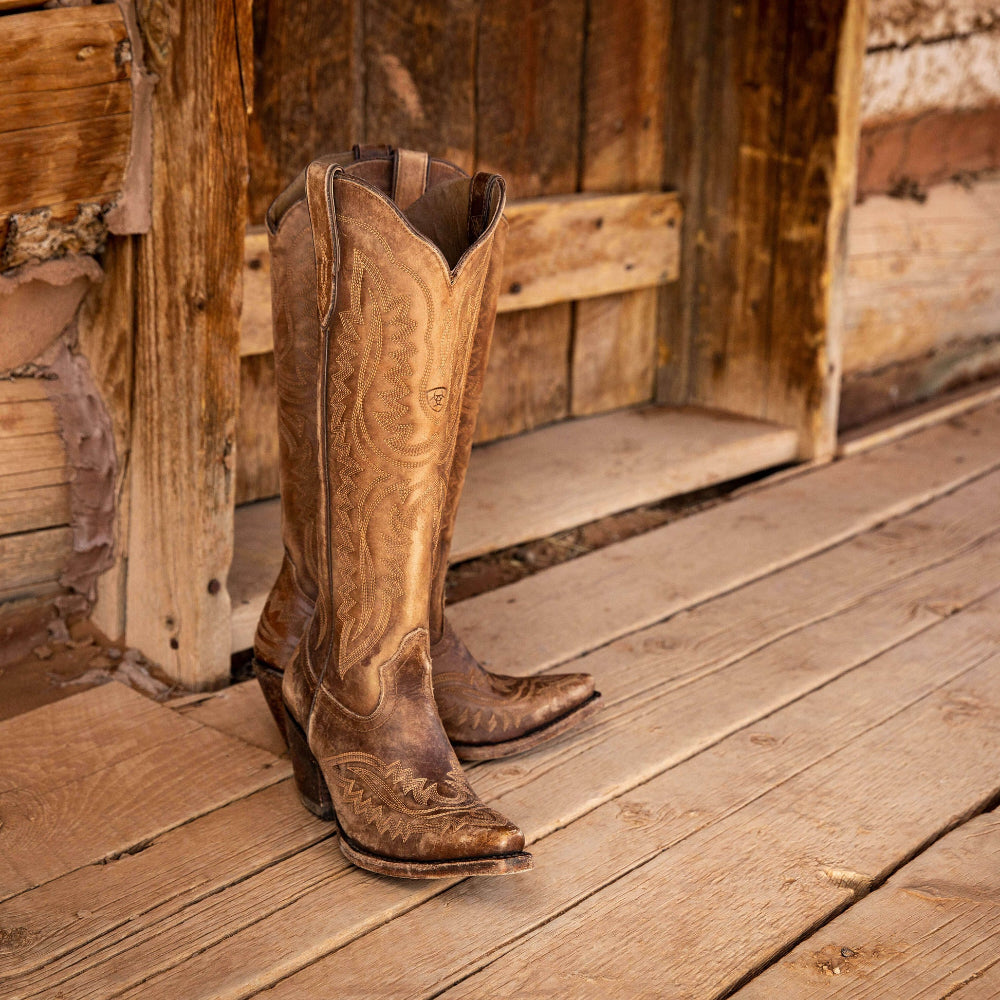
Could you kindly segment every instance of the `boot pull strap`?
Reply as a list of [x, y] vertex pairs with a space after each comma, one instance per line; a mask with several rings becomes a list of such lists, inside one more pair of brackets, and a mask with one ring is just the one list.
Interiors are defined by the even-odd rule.
[[502, 210], [505, 199], [505, 183], [500, 175], [481, 172], [477, 172], [470, 183], [469, 206], [467, 229], [470, 244], [478, 240], [487, 229], [498, 210]]
[[427, 189], [430, 169], [430, 158], [427, 153], [404, 149], [395, 149], [393, 153], [393, 176], [391, 198], [403, 212], [422, 196]]
[[333, 203], [333, 179], [344, 172], [342, 166], [315, 161], [306, 169], [306, 197], [312, 230], [317, 282], [317, 305], [321, 326], [325, 327], [329, 323], [337, 295], [336, 283], [339, 266], [339, 241], [336, 234], [336, 221]]
[[386, 159], [393, 155], [393, 148], [386, 144], [355, 144], [352, 149], [355, 161], [370, 159]]

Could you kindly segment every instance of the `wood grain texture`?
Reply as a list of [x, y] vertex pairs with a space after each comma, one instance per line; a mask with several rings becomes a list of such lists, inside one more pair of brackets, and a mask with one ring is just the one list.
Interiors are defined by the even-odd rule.
[[916, 42], [932, 42], [958, 35], [965, 35], [994, 28], [1000, 21], [1000, 13], [994, 0], [940, 0], [930, 5], [917, 0], [871, 0], [868, 44], [870, 48], [893, 46], [903, 48]]
[[102, 261], [106, 279], [84, 302], [77, 321], [78, 345], [88, 364], [111, 419], [117, 463], [113, 564], [97, 581], [97, 598], [90, 617], [101, 631], [113, 638], [124, 637], [129, 517], [129, 454], [131, 442], [134, 368], [135, 281], [136, 247], [134, 237], [110, 237]]
[[186, 685], [210, 685], [229, 676], [228, 628], [230, 607], [225, 582], [232, 553], [235, 427], [238, 395], [240, 289], [246, 212], [244, 113], [233, 6], [198, 1], [144, 22], [152, 68], [161, 76], [154, 100], [153, 224], [149, 235], [139, 239], [137, 259], [137, 319], [130, 489], [129, 566], [126, 602], [126, 638]]
[[237, 462], [236, 471], [235, 502], [239, 504], [276, 496], [280, 493], [277, 424], [277, 401], [274, 378], [274, 354], [256, 354], [240, 359], [240, 394], [236, 433]]
[[829, 455], [833, 449], [839, 338], [836, 293], [844, 250], [842, 232], [854, 180], [860, 79], [865, 40], [863, 2], [765, 3], [733, 6], [680, 3], [675, 7], [670, 87], [677, 96], [668, 111], [665, 180], [683, 194], [687, 211], [682, 241], [682, 283], [667, 295], [667, 318], [658, 385], [659, 401], [715, 406], [782, 423], [799, 430], [803, 457]]
[[1000, 105], [982, 108], [920, 115], [914, 118], [897, 119], [863, 128], [860, 141], [857, 196], [860, 201], [871, 195], [895, 192], [914, 192], [919, 197], [928, 187], [941, 184], [953, 178], [1000, 170]]
[[[0, 380], [0, 536], [70, 524], [69, 492], [70, 472], [55, 410], [38, 381], [33, 379]], [[0, 587], [7, 586], [7, 566], [0, 575]]]
[[247, 231], [244, 245], [243, 290], [240, 327], [240, 356], [246, 356], [273, 352], [273, 335], [271, 305], [271, 286], [270, 259], [266, 229], [262, 227], [253, 227]]
[[[498, 763], [476, 769], [476, 788], [518, 815], [543, 864], [523, 883], [472, 884], [404, 913], [436, 892], [418, 884], [399, 891], [382, 880], [357, 886], [345, 875], [333, 885], [313, 884], [284, 916], [278, 914], [223, 942], [199, 955], [145, 986], [149, 996], [192, 995], [239, 996], [265, 985], [260, 969], [273, 981], [308, 963], [310, 967], [265, 995], [271, 998], [320, 996], [335, 980], [348, 995], [358, 990], [375, 954], [379, 955], [380, 983], [388, 995], [426, 996], [472, 971], [487, 952], [491, 959], [524, 934], [692, 832], [721, 820], [929, 694], [994, 650], [996, 601], [962, 621], [958, 610], [995, 586], [996, 539], [944, 569], [934, 562], [996, 527], [987, 490], [980, 490], [966, 520], [922, 517], [907, 531], [887, 526], [879, 543], [853, 542], [756, 584], [748, 604], [737, 592], [587, 657], [609, 702], [599, 722], [573, 740], [541, 750], [516, 766]], [[921, 643], [884, 656], [869, 684], [835, 678], [907, 636], [917, 635]], [[474, 899], [507, 915], [501, 924], [482, 919], [468, 910]], [[942, 616], [928, 609], [950, 602], [956, 612], [942, 635], [934, 635]], [[433, 929], [436, 945], [431, 954], [417, 925]], [[875, 575], [844, 573], [860, 559]], [[767, 714], [772, 703], [780, 707], [765, 723], [735, 732]], [[962, 522], [960, 534], [945, 541], [946, 525]], [[903, 558], [890, 569], [883, 555], [893, 550]], [[628, 796], [637, 776], [649, 783]], [[304, 857], [298, 867], [304, 877], [313, 863]], [[632, 948], [616, 952], [626, 968]], [[945, 648], [951, 655], [942, 674], [940, 655]], [[930, 571], [912, 575], [925, 557]], [[702, 893], [702, 904], [711, 909], [712, 893]], [[696, 754], [723, 740], [702, 758]], [[356, 897], [363, 913], [351, 910]]]
[[569, 412], [569, 360], [572, 310], [569, 302], [536, 309], [497, 315], [490, 356], [476, 427], [475, 442], [483, 442], [509, 436], [563, 419]]
[[[669, 6], [657, 0], [630, 0], [624, 4], [600, 0], [588, 4], [586, 71], [584, 82], [581, 189], [596, 191], [656, 190], [660, 185], [663, 169], [664, 114], [667, 97], [666, 77], [669, 42]], [[580, 302], [575, 306], [572, 368], [572, 414], [585, 415], [643, 402], [652, 398], [657, 346], [658, 292], [647, 290]]]
[[914, 44], [903, 49], [890, 48], [868, 53], [864, 60], [864, 79], [862, 92], [861, 115], [865, 125], [932, 112], [953, 111], [983, 107], [1000, 103], [1000, 76], [996, 71], [1000, 53], [1000, 34], [992, 31], [965, 37], [959, 37], [929, 45]]
[[[990, 772], [987, 733], [996, 723], [1000, 681], [996, 657], [985, 659], [981, 635], [954, 658], [964, 671], [901, 710], [755, 799], [664, 850], [652, 845], [634, 869], [522, 939], [498, 960], [494, 951], [483, 971], [438, 994], [449, 998], [556, 993], [585, 997], [606, 997], [608, 988], [637, 996], [652, 981], [668, 986], [671, 997], [722, 996], [794, 943], [803, 928], [830, 919], [932, 839], [992, 798], [999, 783]], [[704, 808], [703, 790], [688, 776], [686, 795], [674, 780], [670, 798], [645, 789], [636, 799], [641, 824]], [[746, 765], [748, 736], [761, 742], [760, 757], [771, 758], [768, 747], [793, 735], [786, 726], [794, 709], [757, 724], [754, 732], [740, 735]], [[947, 623], [910, 643], [908, 666], [942, 649]], [[832, 706], [828, 696], [815, 698], [808, 721], [799, 714], [795, 726], [824, 730]], [[900, 664], [895, 650], [867, 667], [881, 699], [889, 693], [881, 673]], [[843, 697], [848, 685], [835, 682], [834, 690]], [[869, 780], [853, 780], [862, 770]]]
[[16, 13], [5, 17], [0, 40], [0, 85], [6, 94], [0, 122], [4, 156], [0, 162], [0, 224], [11, 214], [63, 203], [111, 201], [122, 186], [131, 132], [131, 90], [128, 81], [131, 64], [127, 51], [127, 32], [119, 7], [112, 4]]
[[[488, 658], [493, 671], [519, 673], [527, 662], [538, 668], [553, 666], [699, 601], [740, 586], [763, 572], [770, 572], [871, 527], [997, 467], [996, 433], [1000, 427], [1000, 408], [993, 404], [963, 418], [956, 426], [941, 425], [886, 446], [749, 493], [740, 504], [741, 520], [736, 524], [724, 504], [451, 607], [448, 616], [473, 651]], [[553, 593], [567, 595], [556, 613], [548, 602]]]
[[0, 563], [4, 568], [3, 578], [0, 582], [0, 602], [15, 601], [40, 595], [49, 596], [56, 582], [69, 561], [73, 551], [73, 530], [66, 525], [0, 536]]
[[443, 3], [414, 5], [406, 0], [369, 0], [364, 5], [364, 117], [366, 134], [372, 142], [390, 142], [395, 146], [428, 151], [471, 171], [475, 156], [477, 31], [481, 5], [477, 0], [447, 0]]
[[580, 195], [519, 201], [506, 212], [510, 226], [498, 310], [502, 312], [658, 285], [678, 277], [678, 229], [681, 213], [677, 195], [650, 192], [619, 195]]
[[[30, 724], [32, 736], [27, 742], [45, 749], [26, 758], [7, 759], [0, 802], [4, 817], [4, 849], [0, 866], [0, 897], [5, 898], [127, 849], [189, 819], [279, 780], [283, 775], [273, 768], [274, 757], [189, 721], [119, 684], [109, 684], [3, 723], [15, 734]], [[93, 730], [96, 735], [89, 741], [76, 740], [75, 754], [67, 755], [55, 733], [69, 729], [78, 734]]]
[[1000, 181], [978, 183], [968, 188], [950, 182], [930, 189], [924, 202], [873, 196], [853, 209], [849, 223], [847, 272], [844, 284], [845, 308], [843, 368], [846, 374], [875, 370], [889, 363], [918, 357], [953, 342], [1000, 334]]
[[[774, 426], [708, 413], [653, 408], [564, 423], [475, 450], [471, 461], [450, 556], [454, 562], [577, 526], [614, 512], [694, 490], [792, 460], [796, 451], [795, 433]], [[278, 503], [250, 505], [237, 511], [236, 554], [229, 584], [233, 599], [233, 650], [248, 648], [266, 593], [278, 571], [282, 555]]]
[[363, 62], [361, 56], [362, 4], [356, 0], [267, 0], [253, 5], [255, 61], [254, 110], [248, 125], [250, 175], [249, 208], [251, 221], [261, 224], [270, 201], [317, 155], [350, 148], [354, 142], [364, 141], [363, 109], [360, 96]]
[[962, 996], [961, 985], [979, 978], [996, 965], [1000, 946], [1000, 816], [993, 813], [970, 819], [899, 870], [884, 885], [821, 929], [736, 994], [740, 1000], [780, 996], [792, 1000], [822, 997], [850, 997], [854, 1000], [889, 995], [935, 998]]

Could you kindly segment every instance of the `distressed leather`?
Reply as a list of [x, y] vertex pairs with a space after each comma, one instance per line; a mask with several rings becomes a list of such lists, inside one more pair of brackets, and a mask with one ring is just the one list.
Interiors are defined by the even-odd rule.
[[[292, 658], [316, 600], [315, 538], [310, 535], [319, 490], [314, 455], [304, 462], [303, 441], [315, 438], [316, 406], [307, 388], [318, 366], [319, 316], [315, 293], [314, 250], [303, 174], [276, 201], [269, 215], [275, 356], [279, 419], [284, 560], [261, 617], [255, 640], [255, 654], [260, 661], [283, 671]], [[449, 407], [459, 404], [455, 444], [430, 574], [429, 627], [435, 698], [448, 735], [454, 743], [478, 747], [477, 757], [504, 753], [503, 745], [570, 715], [594, 696], [593, 679], [585, 674], [514, 678], [491, 674], [480, 665], [445, 619], [445, 581], [456, 514], [467, 470], [493, 332], [507, 226], [501, 219], [494, 232], [478, 313], [472, 318], [473, 334], [463, 392], [449, 401]], [[402, 201], [410, 225], [439, 246], [452, 265], [464, 249], [463, 234], [475, 235], [486, 227], [486, 175], [479, 175], [470, 188], [468, 207], [449, 195], [449, 186], [466, 177], [456, 166], [421, 154], [384, 147], [356, 147], [353, 152], [325, 157], [317, 163], [342, 166], [344, 173]]]
[[[453, 264], [434, 242], [420, 234], [381, 191], [332, 162], [316, 162], [308, 168], [305, 185], [316, 262], [317, 364], [310, 382], [315, 410], [309, 454], [318, 488], [306, 539], [314, 539], [315, 596], [312, 612], [283, 678], [282, 693], [289, 714], [303, 731], [324, 778], [342, 832], [354, 850], [383, 861], [427, 863], [511, 856], [523, 851], [523, 834], [502, 815], [482, 804], [468, 784], [439, 718], [433, 695], [428, 625], [430, 576], [440, 533], [475, 325], [495, 234], [501, 223], [504, 199], [502, 179], [487, 177], [489, 221], [472, 246], [466, 218], [453, 243], [467, 246]], [[448, 199], [468, 207], [471, 182], [458, 178], [448, 185]]]

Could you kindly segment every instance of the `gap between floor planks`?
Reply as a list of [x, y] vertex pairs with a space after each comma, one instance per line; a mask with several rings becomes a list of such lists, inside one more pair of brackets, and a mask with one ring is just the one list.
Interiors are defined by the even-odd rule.
[[[953, 520], [962, 505], [969, 502], [962, 493], [978, 498], [981, 532], [991, 519], [995, 483], [983, 481], [939, 501], [942, 509], [919, 512], [906, 519], [910, 527], [887, 525], [870, 545], [862, 538], [846, 544], [843, 556], [836, 549], [814, 558], [809, 566], [797, 566], [752, 585], [748, 613], [734, 623], [725, 606], [735, 607], [740, 594], [731, 594], [717, 602], [724, 607], [714, 616], [711, 603], [657, 627], [662, 632], [650, 644], [622, 640], [619, 649], [603, 650], [586, 662], [608, 681], [634, 687], [642, 693], [661, 686], [659, 708], [651, 710], [657, 699], [647, 695], [640, 701], [642, 729], [628, 746], [629, 732], [635, 728], [627, 707], [606, 714], [598, 729], [610, 730], [601, 739], [591, 730], [529, 759], [477, 771], [476, 784], [491, 799], [514, 803], [515, 797], [524, 801], [518, 818], [535, 813], [529, 832], [536, 836], [573, 818], [572, 812], [601, 805], [599, 795], [596, 801], [580, 803], [578, 792], [558, 792], [588, 758], [598, 758], [602, 773], [595, 774], [607, 797], [622, 793], [638, 780], [634, 769], [626, 766], [616, 776], [612, 762], [601, 760], [602, 743], [615, 745], [619, 762], [643, 755], [652, 771], [676, 763], [676, 753], [663, 748], [663, 736], [655, 731], [676, 715], [696, 718], [698, 706], [708, 701], [724, 707], [724, 712], [744, 713], [735, 724], [745, 725], [761, 712], [761, 687], [766, 691], [772, 680], [764, 675], [746, 686], [736, 685], [723, 669], [723, 676], [696, 684], [685, 681], [672, 684], [663, 678], [663, 657], [680, 649], [701, 650], [705, 638], [709, 639], [708, 654], [718, 656], [728, 636], [751, 623], [755, 639], [750, 648], [761, 649], [760, 626], [755, 623], [759, 608], [781, 606], [789, 595], [808, 593], [810, 585], [822, 587], [824, 581], [836, 581], [841, 590], [839, 600], [850, 607], [840, 646], [822, 642], [822, 630], [832, 627], [826, 619], [804, 635], [788, 635], [783, 643], [773, 643], [754, 659], [758, 669], [777, 654], [794, 662], [817, 644], [836, 654], [825, 670], [843, 669], [844, 642], [855, 644], [854, 659], [875, 652], [918, 628], [924, 628], [970, 597], [966, 587], [982, 585], [982, 573], [996, 562], [994, 548], [977, 552], [975, 516], [958, 522], [953, 529], [937, 529], [944, 539], [929, 539], [929, 560], [946, 555], [949, 542], [956, 553], [971, 549], [954, 567], [947, 584], [932, 579], [937, 571], [922, 570], [925, 580], [905, 580], [897, 586], [895, 596], [861, 605], [842, 589], [842, 573], [851, 565], [858, 572], [853, 579], [866, 579], [885, 565], [884, 576], [892, 580], [894, 572], [902, 573], [907, 559], [919, 563], [919, 537], [928, 535], [934, 524]], [[335, 947], [348, 928], [316, 927], [315, 920], [280, 914], [248, 929], [249, 940], [231, 939], [250, 964], [236, 967], [235, 982], [223, 984], [214, 979], [221, 967], [230, 972], [230, 964], [215, 948], [177, 967], [175, 974], [144, 984], [138, 996], [168, 995], [178, 989], [185, 995], [197, 995], [197, 988], [209, 989], [208, 995], [237, 996], [267, 983], [248, 981], [261, 964], [273, 975], [320, 956], [324, 948]], [[359, 933], [414, 902], [393, 886], [387, 901], [381, 893], [382, 886], [368, 883], [365, 876], [347, 873], [337, 884], [308, 891], [289, 908], [295, 913], [313, 913], [338, 906], [364, 907], [378, 897], [383, 908], [379, 919], [371, 915], [353, 933]], [[218, 938], [227, 932], [218, 928], [218, 913], [213, 911], [208, 919], [200, 921], [196, 912], [186, 914], [165, 943], [162, 933], [154, 935], [177, 959], [191, 954], [191, 940], [186, 947], [176, 937], [188, 934], [203, 948], [207, 941], [197, 930], [203, 922], [215, 929]], [[646, 684], [635, 685], [635, 678], [617, 662], [630, 652], [646, 660]], [[303, 864], [316, 880], [330, 878], [328, 853], [319, 850]], [[275, 887], [269, 878], [267, 890], [249, 894], [246, 909], [256, 912]], [[701, 745], [709, 745], [734, 725], [732, 719], [718, 723], [724, 728], [700, 735]], [[832, 596], [829, 591], [807, 602], [810, 619], [821, 613], [818, 608]], [[889, 552], [903, 539], [902, 565], [894, 565]], [[670, 631], [688, 632], [688, 644], [671, 641]], [[145, 968], [135, 964], [141, 955], [132, 952], [128, 963], [134, 968]], [[612, 688], [608, 691], [615, 702], [623, 699]], [[779, 614], [777, 628], [789, 627]], [[934, 605], [935, 610], [919, 611], [925, 603]], [[538, 801], [547, 803], [540, 816]], [[773, 703], [779, 706], [786, 691]], [[780, 669], [773, 680], [782, 681]], [[699, 745], [696, 739], [687, 748]], [[307, 884], [301, 877], [298, 886]]]
[[810, 1000], [843, 998], [870, 1000], [886, 997], [919, 996], [925, 1000], [943, 1000], [947, 997], [965, 998], [963, 986], [982, 981], [987, 974], [1000, 972], [1000, 813], [995, 811], [967, 821], [896, 872], [887, 883], [816, 932], [736, 994], [736, 1000]]

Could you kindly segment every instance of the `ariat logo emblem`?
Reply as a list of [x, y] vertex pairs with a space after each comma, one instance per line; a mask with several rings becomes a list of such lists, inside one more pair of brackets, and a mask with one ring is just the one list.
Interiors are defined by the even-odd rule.
[[427, 391], [427, 398], [430, 406], [434, 412], [440, 412], [444, 405], [447, 397], [448, 391], [446, 387], [440, 386]]

